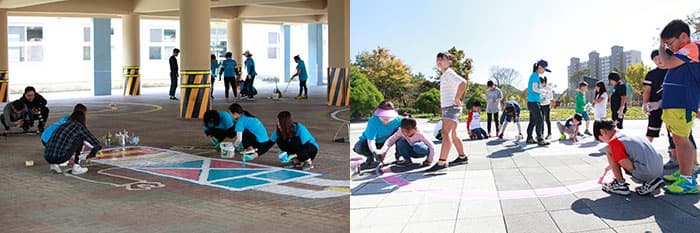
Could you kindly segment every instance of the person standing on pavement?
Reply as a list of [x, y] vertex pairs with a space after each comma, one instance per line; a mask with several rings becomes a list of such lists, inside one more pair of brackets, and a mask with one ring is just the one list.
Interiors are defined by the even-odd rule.
[[623, 129], [623, 123], [624, 115], [627, 109], [626, 106], [626, 95], [627, 89], [623, 82], [619, 80], [622, 79], [617, 72], [611, 72], [608, 76], [610, 83], [613, 87], [613, 93], [611, 96], [610, 101], [612, 117], [612, 120], [615, 121], [618, 129]]
[[500, 102], [503, 98], [503, 92], [498, 88], [494, 82], [489, 80], [487, 83], [488, 89], [486, 93], [487, 105], [487, 130], [490, 137], [491, 135], [491, 125], [492, 119], [495, 125], [496, 135], [499, 131], [499, 113], [501, 110]]
[[433, 166], [424, 172], [433, 173], [445, 171], [448, 169], [447, 159], [453, 143], [458, 153], [458, 158], [450, 162], [450, 164], [456, 165], [469, 163], [462, 144], [462, 140], [457, 133], [457, 126], [463, 109], [462, 98], [466, 90], [467, 82], [464, 78], [459, 76], [451, 67], [453, 60], [452, 54], [445, 52], [441, 52], [437, 54], [436, 65], [439, 70], [442, 74], [440, 78], [440, 99], [441, 107], [442, 135], [443, 139], [439, 159]]
[[[213, 96], [214, 90], [214, 85], [216, 76], [216, 72], [221, 64], [220, 61], [219, 63], [215, 54], [211, 54], [211, 58], [210, 69], [211, 71], [210, 75], [211, 79], [210, 78], [211, 84], [210, 83], [211, 88], [210, 92], [211, 94], [211, 98], [214, 99], [214, 94]], [[221, 77], [219, 77], [219, 80], [221, 80]]]
[[236, 68], [238, 65], [236, 60], [232, 59], [232, 53], [228, 51], [225, 55], [225, 60], [221, 64], [224, 70], [223, 77], [224, 75], [225, 94], [225, 98], [228, 99], [229, 97], [229, 87], [233, 89], [234, 98], [238, 98], [238, 89], [237, 91], [238, 84], [238, 80], [236, 77]]
[[245, 65], [247, 73], [246, 81], [245, 82], [246, 94], [248, 95], [248, 99], [250, 100], [254, 100], [255, 93], [254, 92], [254, 81], [257, 74], [254, 61], [252, 57], [253, 56], [249, 51], [245, 51], [242, 55], [246, 56]]
[[[540, 83], [540, 76], [545, 72], [551, 72], [551, 70], [547, 69], [548, 63], [544, 60], [540, 60], [533, 65], [533, 72], [528, 82], [528, 90], [527, 105], [529, 112], [529, 123], [527, 129], [527, 144], [534, 144], [536, 143], [541, 146], [549, 145], [549, 142], [545, 141], [543, 137], [542, 138], [544, 123], [540, 105], [541, 101], [541, 95], [542, 91]], [[532, 135], [534, 129], [537, 136], [537, 141], [534, 140]]]
[[540, 79], [540, 85], [541, 83], [543, 93], [541, 95], [542, 99], [540, 105], [542, 112], [544, 120], [544, 123], [546, 123], [548, 131], [546, 132], [548, 133], [545, 139], [550, 139], [552, 134], [551, 131], [552, 130], [551, 125], [550, 116], [551, 108], [551, 104], [553, 100], [553, 91], [549, 85], [548, 87], [548, 84], [547, 77], [544, 77]]
[[178, 100], [175, 96], [179, 74], [179, 70], [177, 62], [177, 57], [181, 51], [177, 48], [175, 48], [172, 55], [169, 59], [170, 73], [170, 79], [171, 81], [169, 94], [171, 100]]
[[[298, 99], [308, 99], [308, 89], [307, 85], [308, 75], [304, 61], [300, 59], [299, 55], [295, 55], [297, 56], [294, 56], [294, 60], [297, 64], [296, 69], [297, 72], [293, 75], [290, 81], [295, 77], [299, 76], [299, 84], [300, 86], [299, 91], [299, 95], [295, 98]], [[302, 97], [302, 90], [304, 94]]]

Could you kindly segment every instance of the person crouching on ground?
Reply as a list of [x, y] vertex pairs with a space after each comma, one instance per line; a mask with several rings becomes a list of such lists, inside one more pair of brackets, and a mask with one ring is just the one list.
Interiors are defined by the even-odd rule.
[[621, 195], [629, 195], [630, 191], [622, 173], [623, 170], [630, 175], [632, 180], [643, 185], [634, 190], [640, 195], [647, 195], [662, 187], [665, 183], [661, 178], [663, 171], [663, 166], [662, 155], [656, 151], [646, 138], [638, 136], [627, 135], [616, 129], [616, 124], [611, 120], [597, 120], [593, 125], [595, 139], [608, 144], [606, 150], [609, 166], [613, 173], [615, 178], [612, 182], [603, 184], [602, 190], [606, 192]]
[[28, 131], [30, 127], [29, 123], [30, 121], [30, 114], [25, 104], [21, 100], [17, 100], [5, 105], [3, 113], [0, 116], [0, 121], [4, 127], [5, 131], [9, 131], [13, 122], [14, 126], [23, 128], [24, 133]]
[[307, 171], [313, 168], [313, 162], [318, 152], [319, 146], [315, 139], [307, 128], [302, 123], [294, 122], [290, 112], [286, 111], [283, 111], [277, 114], [278, 121], [276, 130], [271, 135], [270, 140], [276, 143], [280, 149], [280, 153], [286, 153], [289, 163], [287, 168], [292, 168], [299, 167], [303, 170]]
[[46, 122], [49, 116], [49, 109], [45, 106], [47, 105], [47, 101], [43, 96], [36, 92], [35, 88], [31, 86], [27, 86], [24, 91], [23, 95], [20, 99], [27, 107], [31, 117], [29, 122], [27, 122], [29, 126], [33, 126], [35, 120], [38, 121], [37, 129], [39, 132], [43, 132], [45, 127]]
[[521, 108], [517, 101], [511, 100], [507, 101], [500, 120], [501, 130], [498, 135], [498, 138], [502, 140], [507, 126], [509, 122], [516, 123], [518, 130], [518, 135], [519, 139], [523, 138], [522, 131], [521, 133], [520, 116]]
[[218, 149], [223, 141], [228, 138], [231, 139], [235, 137], [236, 135], [234, 128], [234, 123], [233, 119], [229, 113], [225, 112], [219, 112], [215, 110], [209, 110], [205, 112], [203, 121], [204, 123], [204, 132], [206, 136], [210, 138], [210, 142]]
[[[59, 164], [66, 163], [74, 154], [74, 163], [72, 173], [76, 175], [87, 172], [88, 168], [80, 166], [80, 162], [85, 159], [95, 157], [96, 153], [101, 149], [100, 142], [86, 127], [86, 116], [84, 112], [77, 111], [72, 113], [68, 121], [57, 128], [47, 143], [44, 154], [44, 158], [49, 164], [50, 170], [58, 173], [62, 173]], [[80, 156], [83, 147], [84, 141], [92, 145], [92, 148], [87, 156], [84, 158]]]
[[366, 161], [359, 166], [361, 170], [373, 169], [380, 165], [379, 161], [375, 161], [375, 157], [383, 146], [388, 138], [397, 131], [401, 123], [401, 119], [398, 115], [392, 102], [388, 100], [385, 100], [379, 104], [373, 115], [369, 120], [366, 128], [360, 137], [358, 142], [354, 146], [353, 151], [366, 157]]
[[[60, 118], [55, 122], [43, 131], [41, 135], [41, 140], [43, 145], [46, 146], [48, 142], [57, 128], [68, 121], [71, 115], [64, 115], [64, 116]], [[87, 115], [87, 108], [85, 105], [81, 104], [76, 104], [73, 110], [73, 113], [77, 112], [81, 112]]]
[[274, 142], [269, 140], [266, 129], [261, 121], [249, 112], [243, 109], [241, 105], [234, 103], [229, 106], [229, 109], [235, 121], [234, 126], [236, 134], [236, 140], [233, 147], [237, 147], [241, 144], [246, 151], [243, 154], [242, 160], [247, 161], [252, 160], [267, 152], [274, 144]]
[[481, 104], [479, 101], [475, 101], [469, 114], [468, 113], [467, 125], [467, 130], [470, 134], [470, 138], [479, 140], [488, 138], [489, 136], [481, 126], [480, 121], [480, 116]]
[[404, 166], [412, 164], [412, 158], [419, 158], [428, 157], [423, 161], [422, 166], [428, 166], [432, 164], [435, 152], [433, 144], [417, 129], [417, 121], [409, 115], [408, 117], [402, 119], [400, 125], [400, 130], [397, 130], [384, 144], [379, 152], [381, 161], [384, 157], [384, 156], [393, 145], [396, 145], [396, 151], [402, 159], [396, 161], [396, 166]]
[[567, 135], [572, 141], [573, 142], [577, 142], [577, 138], [576, 138], [579, 132], [579, 126], [582, 124], [583, 116], [581, 113], [575, 113], [574, 115], [566, 120], [564, 124], [560, 123], [562, 122], [557, 122], [557, 125], [561, 134], [559, 141], [563, 141], [567, 139]]

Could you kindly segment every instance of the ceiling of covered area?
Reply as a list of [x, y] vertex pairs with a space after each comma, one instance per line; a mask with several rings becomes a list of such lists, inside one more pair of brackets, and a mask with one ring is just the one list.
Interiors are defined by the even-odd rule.
[[[53, 15], [62, 16], [97, 17], [118, 17], [125, 14], [135, 13], [140, 14], [144, 18], [154, 18], [177, 19], [179, 15], [179, 0], [0, 0], [0, 9], [7, 9], [10, 16], [49, 16]], [[210, 0], [211, 14], [212, 20], [240, 19], [249, 22], [272, 23], [327, 23], [327, 0]]]

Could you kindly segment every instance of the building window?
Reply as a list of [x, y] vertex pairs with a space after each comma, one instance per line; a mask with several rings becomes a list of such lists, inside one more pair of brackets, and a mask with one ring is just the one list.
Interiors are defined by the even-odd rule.
[[149, 49], [149, 59], [152, 60], [160, 60], [162, 59], [161, 52], [161, 47], [159, 46], [150, 46]]
[[173, 29], [154, 28], [149, 30], [149, 39], [150, 43], [149, 48], [149, 60], [161, 60], [169, 57], [175, 47], [177, 40], [177, 30]]
[[24, 61], [38, 62], [43, 61], [43, 26], [8, 26], [8, 52], [10, 62], [26, 62]]
[[268, 32], [268, 56], [267, 54], [268, 59], [277, 59], [278, 57], [279, 43], [279, 33], [277, 32]]
[[222, 28], [211, 28], [210, 33], [210, 46], [211, 54], [214, 54], [218, 56], [216, 57], [224, 57], [227, 51], [227, 38], [226, 29]]
[[83, 38], [82, 55], [83, 53], [82, 60], [85, 61], [90, 61], [92, 56], [91, 52], [91, 38], [92, 40], [91, 28], [88, 26], [84, 26], [83, 29]]
[[91, 60], [91, 47], [89, 46], [83, 46], [83, 61], [87, 61]]

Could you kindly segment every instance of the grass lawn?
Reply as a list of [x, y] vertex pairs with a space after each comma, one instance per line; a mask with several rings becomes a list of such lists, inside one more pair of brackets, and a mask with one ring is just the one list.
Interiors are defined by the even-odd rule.
[[[555, 108], [551, 110], [550, 117], [552, 121], [559, 120], [565, 120], [573, 115], [575, 111], [574, 109]], [[634, 107], [628, 107], [627, 112], [625, 115], [625, 119], [647, 119], [648, 116], [641, 112], [641, 107], [636, 106]], [[413, 117], [429, 118], [431, 122], [437, 122], [441, 118], [438, 116], [434, 116], [431, 114], [417, 114]], [[529, 120], [529, 110], [522, 110], [520, 116], [521, 114], [521, 120], [525, 121]], [[460, 118], [461, 121], [466, 121], [467, 117], [467, 112], [464, 112]], [[486, 121], [486, 111], [481, 112], [482, 116], [482, 121]], [[606, 118], [609, 119], [611, 118], [611, 113], [609, 108], [607, 111]], [[593, 121], [593, 113], [589, 111], [589, 115]], [[500, 112], [499, 115], [500, 118]]]

